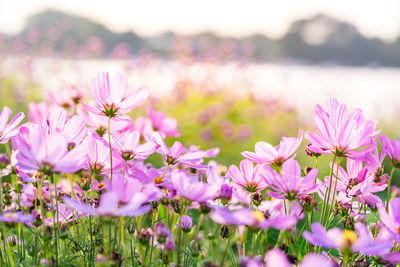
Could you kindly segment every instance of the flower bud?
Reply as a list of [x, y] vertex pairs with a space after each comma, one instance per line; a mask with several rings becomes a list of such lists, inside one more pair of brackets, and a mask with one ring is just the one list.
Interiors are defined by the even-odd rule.
[[255, 206], [259, 206], [260, 205], [262, 200], [263, 200], [263, 197], [261, 193], [257, 192], [256, 192], [252, 195], [252, 199], [253, 203]]
[[300, 204], [301, 202], [302, 207], [305, 211], [310, 212], [314, 210], [317, 206], [317, 202], [315, 198], [311, 195], [305, 195], [307, 196], [303, 196], [300, 200]]
[[152, 233], [150, 229], [145, 230], [143, 229], [139, 232], [138, 237], [139, 241], [141, 244], [145, 246], [149, 243]]
[[173, 199], [171, 202], [171, 204], [175, 212], [175, 213], [180, 214], [182, 210], [182, 205], [179, 200]]
[[183, 232], [188, 233], [191, 231], [193, 225], [192, 222], [192, 218], [190, 216], [184, 215], [181, 218], [181, 230], [182, 228]]
[[221, 233], [220, 233], [222, 238], [224, 239], [228, 238], [230, 233], [229, 228], [227, 225], [223, 225], [221, 228]]
[[10, 162], [10, 161], [6, 154], [2, 153], [1, 155], [0, 153], [0, 169], [3, 169], [7, 167], [8, 164], [9, 166]]
[[170, 229], [162, 223], [159, 223], [155, 225], [155, 234], [157, 237], [157, 241], [161, 244], [165, 243], [167, 238], [172, 236]]
[[344, 229], [350, 230], [354, 230], [355, 229], [354, 225], [355, 227], [355, 222], [353, 217], [349, 216], [345, 217], [345, 218], [343, 222], [344, 225]]
[[339, 214], [343, 217], [345, 217], [349, 215], [352, 210], [352, 205], [350, 203], [346, 202], [343, 202], [340, 201], [336, 202], [333, 208], [333, 212], [335, 215]]
[[17, 181], [17, 182], [14, 187], [14, 191], [17, 195], [18, 194], [22, 193], [23, 183], [21, 181]]
[[220, 190], [220, 198], [223, 204], [226, 204], [231, 200], [233, 192], [233, 188], [230, 186], [226, 184], [222, 184]]
[[210, 206], [206, 203], [202, 202], [204, 203], [200, 203], [200, 212], [204, 214], [208, 214], [211, 210]]
[[175, 250], [176, 246], [175, 247], [175, 242], [171, 239], [169, 239], [165, 244], [164, 248], [166, 249], [164, 250], [171, 251]]

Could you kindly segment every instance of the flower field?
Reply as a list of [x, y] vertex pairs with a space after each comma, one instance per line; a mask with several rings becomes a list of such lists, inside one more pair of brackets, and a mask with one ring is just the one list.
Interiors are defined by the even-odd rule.
[[390, 139], [377, 128], [377, 121], [365, 117], [360, 109], [350, 110], [334, 98], [314, 107], [313, 125], [302, 131], [296, 112], [277, 100], [264, 102], [249, 95], [229, 98], [223, 92], [201, 91], [195, 83], [178, 87], [170, 96], [155, 100], [146, 88], [134, 86], [124, 74], [101, 72], [87, 84], [72, 87], [66, 80], [62, 88], [48, 92], [40, 97], [38, 85], [28, 84], [24, 97], [17, 97], [13, 78], [2, 77], [3, 106], [0, 115], [1, 170], [0, 207], [1, 234], [0, 261], [2, 266], [316, 266], [393, 266], [400, 263], [399, 240], [400, 223], [398, 189], [391, 185], [396, 168], [400, 168], [400, 141]]

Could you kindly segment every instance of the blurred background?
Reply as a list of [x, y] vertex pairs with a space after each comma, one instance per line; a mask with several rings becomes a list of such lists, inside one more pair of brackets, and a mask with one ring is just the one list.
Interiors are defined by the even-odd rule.
[[[380, 128], [391, 137], [399, 137], [400, 89], [400, 0], [377, 1], [353, 0], [322, 1], [314, 0], [292, 1], [232, 1], [224, 0], [182, 1], [178, 0], [160, 1], [102, 1], [17, 0], [2, 1], [0, 12], [0, 104], [9, 106], [15, 112], [20, 110], [27, 111], [28, 101], [47, 101], [45, 92], [59, 90], [65, 81], [73, 86], [87, 86], [98, 71], [125, 72], [133, 86], [146, 86], [151, 92], [150, 102], [157, 109], [178, 120], [181, 139], [185, 144], [196, 144], [202, 148], [221, 147], [219, 162], [226, 164], [236, 163], [241, 159], [240, 151], [254, 149], [255, 142], [263, 140], [276, 146], [282, 136], [296, 136], [299, 128], [312, 129], [312, 111], [316, 103], [323, 104], [328, 98], [335, 97], [348, 105], [350, 109], [361, 108], [369, 119], [378, 119]], [[306, 164], [313, 164], [303, 151], [299, 151], [298, 158]], [[135, 118], [146, 113], [146, 106], [132, 113]]]

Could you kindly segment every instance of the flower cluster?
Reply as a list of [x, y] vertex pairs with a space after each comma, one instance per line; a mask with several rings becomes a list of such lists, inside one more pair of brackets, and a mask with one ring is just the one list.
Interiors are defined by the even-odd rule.
[[[217, 156], [219, 149], [202, 150], [194, 146], [187, 147], [178, 141], [171, 142], [171, 138], [180, 137], [176, 121], [150, 106], [146, 117], [131, 118], [132, 110], [146, 100], [148, 92], [145, 88], [134, 89], [123, 74], [116, 74], [110, 80], [109, 73], [100, 73], [92, 82], [89, 98], [81, 87], [75, 89], [66, 83], [61, 93], [52, 92], [48, 95], [50, 102], [29, 104], [29, 121], [21, 124], [24, 114], [20, 112], [8, 123], [12, 111], [5, 106], [0, 114], [0, 143], [5, 144], [7, 153], [0, 155], [1, 183], [0, 192], [1, 234], [5, 246], [0, 250], [1, 264], [15, 266], [18, 262], [27, 265], [93, 265], [154, 266], [166, 265], [185, 266], [199, 264], [209, 266], [241, 265], [246, 266], [318, 266], [400, 264], [400, 210], [400, 198], [393, 198], [390, 189], [394, 171], [400, 164], [400, 142], [381, 135], [382, 151], [378, 152], [376, 121], [367, 120], [359, 109], [349, 113], [346, 106], [333, 99], [329, 100], [325, 109], [318, 105], [315, 109], [314, 121], [317, 132], [305, 132], [306, 152], [316, 161], [315, 168], [307, 167], [302, 170], [296, 153], [303, 141], [303, 131], [299, 130], [298, 137], [284, 137], [276, 147], [266, 142], [257, 142], [254, 152], [243, 152], [239, 167], [234, 164], [227, 168], [210, 159]], [[318, 158], [331, 155], [328, 174], [318, 170]], [[382, 163], [387, 156], [393, 163], [391, 175], [387, 174]], [[386, 199], [382, 200], [377, 194], [386, 190]]]

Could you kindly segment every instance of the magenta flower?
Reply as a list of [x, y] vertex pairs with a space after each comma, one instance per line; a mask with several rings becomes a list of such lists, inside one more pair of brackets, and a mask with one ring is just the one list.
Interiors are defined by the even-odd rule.
[[124, 160], [141, 159], [145, 159], [156, 150], [157, 143], [150, 141], [143, 144], [139, 144], [140, 138], [140, 133], [137, 131], [131, 131], [133, 132], [128, 132], [124, 134], [121, 138], [117, 138], [114, 136], [112, 136], [112, 141], [115, 147], [119, 150], [121, 155]]
[[[279, 249], [271, 249], [266, 253], [265, 260], [265, 267], [273, 267], [277, 266], [284, 267], [292, 267], [293, 265], [288, 259], [286, 255]], [[333, 267], [337, 266], [337, 264], [321, 254], [309, 253], [302, 260], [299, 265], [301, 267], [307, 267], [324, 266]]]
[[7, 211], [0, 215], [0, 222], [4, 222], [9, 224], [16, 223], [25, 223], [30, 224], [28, 223], [33, 223], [33, 216], [29, 214], [30, 215], [26, 215], [21, 212], [16, 212], [14, 213], [12, 212]]
[[242, 208], [232, 211], [227, 208], [215, 208], [210, 215], [210, 218], [214, 221], [220, 224], [233, 225], [244, 225], [262, 229], [266, 229], [273, 228], [280, 230], [284, 230], [292, 228], [296, 224], [297, 220], [295, 216], [279, 214], [272, 216], [269, 214], [265, 214], [259, 211], [254, 211], [246, 208]]
[[131, 199], [130, 202], [123, 206], [119, 206], [120, 200], [117, 192], [113, 191], [109, 191], [102, 194], [101, 197], [99, 207], [94, 208], [84, 203], [79, 202], [76, 200], [66, 197], [63, 198], [64, 203], [69, 207], [77, 211], [81, 212], [85, 215], [104, 216], [111, 216], [115, 217], [126, 216], [139, 216], [144, 214], [151, 210], [151, 206], [145, 203], [154, 200], [152, 195], [150, 198], [147, 194], [139, 193], [135, 194]]
[[133, 167], [127, 169], [127, 174], [131, 177], [140, 181], [141, 183], [146, 184], [154, 184], [157, 186], [166, 188], [172, 190], [173, 188], [170, 175], [169, 176], [168, 170], [166, 173], [162, 179], [162, 177], [165, 170], [162, 169], [158, 170], [152, 167], [148, 169], [144, 167], [145, 168], [139, 168]]
[[82, 100], [85, 93], [83, 89], [78, 87], [79, 88], [74, 88], [69, 84], [65, 82], [63, 82], [63, 88], [52, 92], [47, 92], [47, 96], [50, 101], [50, 102], [54, 103], [59, 106], [65, 108], [70, 108], [77, 104]]
[[257, 142], [255, 146], [255, 153], [246, 151], [241, 153], [244, 157], [254, 162], [262, 164], [264, 163], [269, 164], [273, 164], [277, 166], [281, 166], [285, 161], [294, 156], [297, 149], [302, 142], [303, 132], [304, 131], [300, 130], [297, 138], [291, 137], [288, 138], [284, 137], [281, 139], [280, 144], [274, 147], [268, 143], [264, 142]]
[[[110, 152], [109, 147], [105, 140], [92, 133], [90, 133], [82, 142], [88, 156], [88, 160], [86, 166], [86, 168], [90, 170], [96, 174], [108, 174], [111, 172], [110, 159]], [[113, 150], [113, 172], [123, 167], [124, 162], [117, 152]]]
[[119, 116], [128, 113], [133, 108], [141, 104], [148, 96], [148, 90], [141, 88], [136, 90], [128, 85], [126, 76], [121, 74], [115, 74], [111, 81], [108, 73], [103, 72], [98, 74], [97, 78], [93, 78], [93, 83], [91, 90], [93, 96], [95, 100], [94, 106], [87, 105], [82, 103], [83, 106], [90, 112], [100, 115], [111, 117]]
[[31, 122], [36, 123], [42, 123], [45, 119], [49, 118], [53, 110], [57, 108], [57, 106], [46, 102], [43, 102], [37, 103], [32, 102], [28, 104], [28, 116]]
[[381, 220], [381, 221], [388, 231], [392, 234], [394, 239], [398, 242], [400, 242], [400, 198], [395, 198], [391, 200], [389, 204], [389, 209], [387, 213], [386, 209], [383, 204], [378, 204], [378, 209]]
[[191, 230], [193, 226], [192, 219], [191, 217], [186, 215], [182, 215], [181, 217], [180, 224], [181, 229], [186, 233], [189, 233]]
[[179, 142], [174, 143], [171, 148], [168, 148], [164, 140], [159, 133], [154, 133], [153, 136], [154, 141], [159, 145], [159, 151], [163, 156], [165, 162], [170, 165], [174, 165], [179, 163], [195, 168], [206, 168], [205, 166], [198, 163], [208, 154], [204, 151], [194, 151], [183, 153], [183, 145]]
[[348, 248], [355, 252], [361, 253], [365, 255], [372, 256], [377, 255], [381, 256], [389, 253], [393, 246], [393, 241], [388, 239], [383, 235], [378, 235], [375, 240], [368, 227], [361, 223], [356, 223], [355, 226], [356, 232], [349, 230], [342, 230], [338, 228], [334, 228], [326, 231], [321, 224], [317, 222], [312, 224], [311, 227], [312, 232], [305, 231], [302, 236], [311, 244], [330, 249], [337, 249]]
[[[77, 109], [78, 116], [82, 118], [88, 126], [92, 128], [101, 138], [107, 133], [108, 123], [108, 118], [104, 116], [88, 112], [83, 108], [81, 107]], [[127, 115], [122, 115], [112, 119], [110, 122], [111, 134], [115, 132], [122, 131], [125, 129], [130, 127], [132, 123], [132, 119]]]
[[154, 132], [151, 120], [147, 118], [143, 117], [137, 117], [135, 121], [133, 123], [133, 129], [140, 132], [142, 136], [150, 135]]
[[[45, 225], [48, 226], [54, 226], [58, 222], [62, 225], [73, 221], [79, 219], [79, 216], [71, 210], [69, 208], [68, 210], [66, 205], [62, 203], [59, 203], [58, 206], [57, 213], [56, 211], [56, 216], [54, 217], [45, 218]], [[58, 219], [57, 217], [58, 214]]]
[[0, 113], [0, 144], [4, 144], [8, 142], [11, 138], [18, 134], [18, 124], [24, 119], [25, 115], [21, 112], [19, 113], [8, 123], [9, 118], [12, 112], [8, 107], [3, 107], [3, 109]]
[[281, 175], [277, 174], [269, 165], [265, 166], [267, 173], [265, 176], [266, 181], [274, 192], [269, 192], [270, 196], [281, 199], [285, 198], [290, 200], [294, 200], [295, 198], [299, 198], [317, 191], [322, 185], [320, 184], [314, 184], [316, 178], [318, 173], [318, 169], [311, 169], [305, 177], [301, 177], [301, 171], [299, 163], [293, 159], [289, 159], [283, 163], [282, 168]]
[[218, 195], [218, 188], [214, 186], [198, 181], [198, 177], [189, 177], [181, 170], [174, 170], [171, 174], [171, 180], [174, 187], [178, 194], [179, 195], [184, 198], [191, 201], [201, 202], [205, 202], [209, 200], [214, 200]]
[[82, 141], [86, 135], [87, 131], [85, 123], [81, 117], [77, 116], [73, 116], [69, 119], [67, 112], [64, 108], [55, 108], [50, 115], [49, 118], [44, 121], [43, 126], [44, 131], [49, 134], [55, 132], [63, 134], [67, 139], [69, 144], [74, 146]]
[[140, 194], [147, 194], [149, 198], [158, 199], [164, 194], [158, 188], [152, 185], [145, 185], [135, 179], [131, 178], [126, 178], [120, 173], [114, 173], [113, 178], [110, 182], [106, 177], [104, 181], [108, 191], [112, 191], [118, 193], [119, 203], [122, 204], [126, 204], [130, 202], [133, 196], [136, 197]]
[[46, 135], [41, 127], [35, 127], [35, 125], [31, 127], [21, 127], [20, 132], [15, 141], [18, 149], [16, 157], [17, 161], [17, 167], [23, 170], [37, 170], [49, 175], [52, 172], [73, 173], [83, 168], [87, 160], [87, 155], [84, 148], [81, 144], [75, 146], [72, 150], [68, 151], [68, 146], [69, 142], [65, 136], [56, 132]]
[[389, 156], [389, 157], [392, 161], [393, 165], [397, 168], [399, 168], [400, 166], [400, 140], [391, 140], [386, 136], [381, 134], [380, 139], [383, 149], [382, 152], [383, 153]]
[[179, 137], [180, 135], [177, 129], [178, 124], [175, 118], [166, 117], [164, 113], [160, 111], [154, 111], [153, 106], [149, 105], [147, 113], [149, 119], [151, 120], [154, 131], [160, 132], [161, 133], [167, 136], [175, 137]]
[[[386, 188], [387, 185], [385, 179], [380, 179], [379, 183], [374, 181], [376, 178], [374, 174], [369, 173], [367, 168], [363, 166], [363, 162], [359, 160], [349, 159], [347, 161], [347, 172], [339, 165], [338, 178], [337, 189], [345, 193], [350, 196], [356, 196], [360, 194], [374, 193], [382, 191]], [[332, 165], [335, 171], [337, 167], [336, 163]]]
[[307, 147], [313, 152], [323, 154], [334, 154], [337, 156], [341, 156], [353, 158], [361, 158], [367, 153], [374, 150], [376, 147], [375, 139], [379, 131], [375, 131], [377, 122], [370, 120], [366, 120], [359, 109], [356, 110], [349, 114], [345, 105], [341, 104], [335, 99], [330, 99], [327, 103], [327, 110], [325, 110], [319, 105], [316, 106], [314, 110], [314, 124], [317, 129], [318, 134], [311, 132], [306, 132], [305, 137], [311, 144]]
[[256, 192], [265, 189], [268, 185], [264, 177], [265, 173], [264, 165], [257, 165], [255, 168], [253, 164], [250, 160], [245, 159], [240, 162], [240, 170], [234, 165], [230, 165], [228, 172], [229, 177], [237, 184], [245, 189], [249, 192]]

